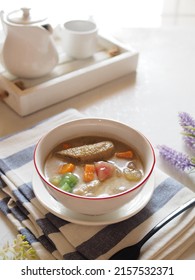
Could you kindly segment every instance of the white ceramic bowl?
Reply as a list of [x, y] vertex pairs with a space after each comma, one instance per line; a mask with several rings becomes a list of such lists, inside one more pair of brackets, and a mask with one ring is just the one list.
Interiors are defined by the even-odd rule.
[[[155, 154], [152, 146], [145, 136], [136, 130], [124, 124], [112, 120], [92, 118], [85, 119], [81, 119], [65, 123], [55, 128], [45, 135], [38, 143], [35, 149], [34, 156], [34, 162], [36, 170], [46, 188], [53, 197], [68, 208], [79, 213], [93, 215], [98, 215], [107, 213], [113, 211], [127, 203], [133, 198], [146, 183], [153, 171], [155, 163]], [[85, 197], [66, 192], [51, 184], [46, 178], [44, 174], [44, 167], [45, 161], [48, 155], [53, 148], [62, 142], [68, 140], [75, 138], [80, 136], [102, 136], [116, 139], [132, 146], [138, 153], [142, 161], [144, 168], [144, 175], [141, 181], [140, 181], [132, 188], [124, 192], [114, 195], [106, 197]]]

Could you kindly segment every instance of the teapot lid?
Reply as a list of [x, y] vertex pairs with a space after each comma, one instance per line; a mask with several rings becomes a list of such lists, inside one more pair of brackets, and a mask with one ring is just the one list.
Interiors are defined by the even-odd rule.
[[8, 14], [7, 16], [7, 20], [12, 23], [19, 24], [32, 24], [44, 21], [47, 18], [42, 18], [38, 17], [38, 14], [34, 15], [35, 14], [30, 13], [30, 8], [21, 8], [20, 10], [14, 11]]

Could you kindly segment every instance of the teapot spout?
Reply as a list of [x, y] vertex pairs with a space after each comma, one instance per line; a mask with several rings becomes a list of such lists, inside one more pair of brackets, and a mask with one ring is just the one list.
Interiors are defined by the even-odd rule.
[[0, 18], [4, 32], [6, 32], [6, 27], [4, 19], [4, 12], [2, 9], [0, 12]]
[[2, 26], [4, 21], [3, 19], [4, 15], [4, 11], [2, 9], [0, 12], [0, 19], [2, 23]]
[[3, 22], [3, 18], [4, 12], [2, 9], [0, 12], [0, 17], [2, 22]]

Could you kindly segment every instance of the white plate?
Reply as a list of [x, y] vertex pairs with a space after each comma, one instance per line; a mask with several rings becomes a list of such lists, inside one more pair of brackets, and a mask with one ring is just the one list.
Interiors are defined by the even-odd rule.
[[32, 183], [34, 192], [37, 198], [44, 207], [49, 211], [55, 215], [65, 220], [76, 224], [96, 226], [99, 225], [106, 225], [116, 223], [124, 220], [134, 215], [144, 208], [150, 199], [153, 193], [154, 189], [154, 174], [152, 174], [145, 186], [142, 189], [131, 201], [120, 208], [110, 213], [101, 215], [93, 216], [77, 213], [73, 211], [68, 209], [52, 197], [47, 190], [38, 175], [34, 172]]

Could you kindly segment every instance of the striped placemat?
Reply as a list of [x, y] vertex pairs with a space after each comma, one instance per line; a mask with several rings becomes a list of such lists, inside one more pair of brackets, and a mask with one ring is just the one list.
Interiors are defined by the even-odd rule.
[[[26, 236], [26, 238], [35, 249], [40, 259], [91, 259], [108, 259], [115, 252], [124, 247], [137, 242], [154, 226], [167, 215], [181, 205], [195, 196], [188, 188], [163, 173], [155, 168], [155, 189], [151, 199], [143, 209], [133, 216], [123, 221], [106, 225], [100, 225], [96, 226], [75, 224], [67, 221], [46, 210], [36, 197], [33, 191], [32, 184], [32, 179], [34, 170], [33, 159], [33, 154], [35, 146], [39, 139], [48, 131], [57, 125], [84, 116], [74, 109], [69, 109], [31, 128], [13, 135], [0, 139], [0, 209], [18, 231]], [[179, 216], [163, 228], [144, 245], [141, 254], [140, 259], [176, 259], [190, 246], [195, 242], [194, 227], [195, 209], [190, 209]]]

